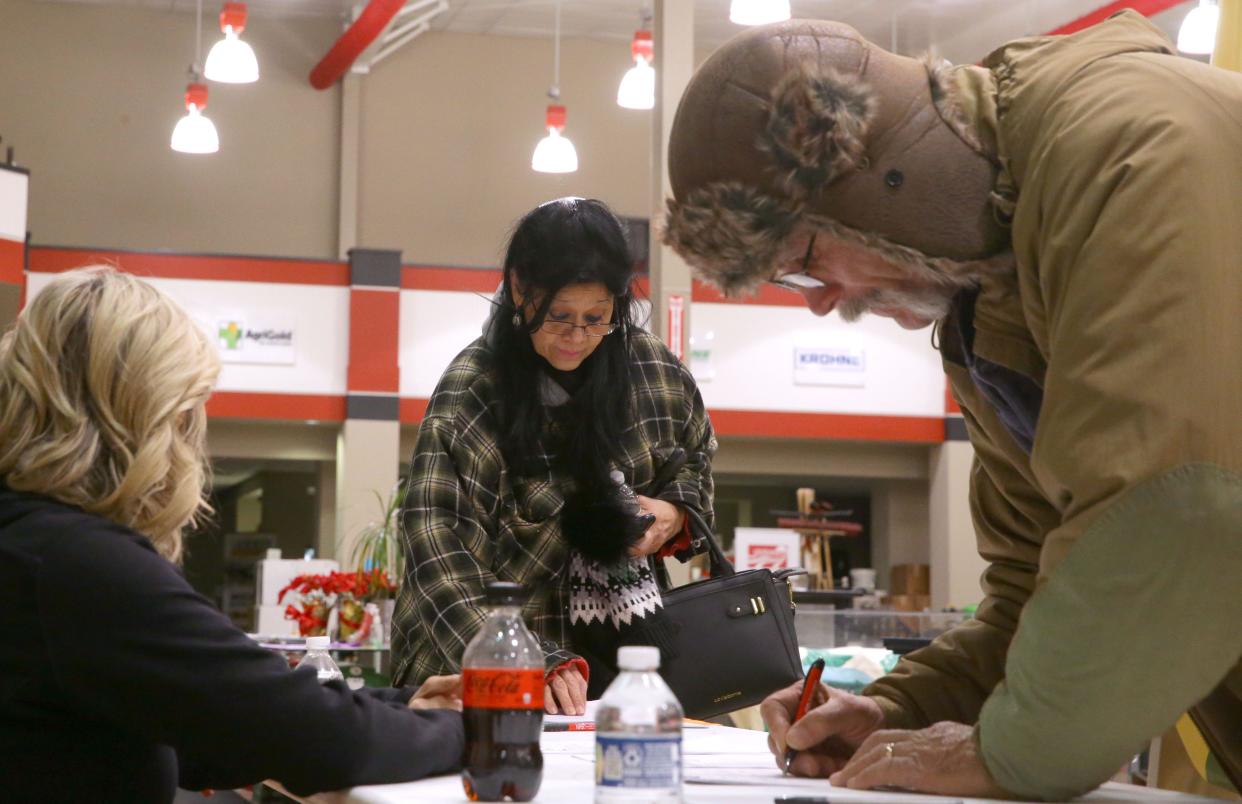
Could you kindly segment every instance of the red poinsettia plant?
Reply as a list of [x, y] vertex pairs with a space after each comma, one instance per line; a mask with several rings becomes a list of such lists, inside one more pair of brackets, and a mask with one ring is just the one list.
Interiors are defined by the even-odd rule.
[[[368, 571], [346, 572], [333, 572], [325, 574], [297, 576], [279, 592], [278, 603], [282, 603], [286, 594], [295, 590], [300, 596], [300, 607], [287, 605], [284, 618], [298, 622], [299, 633], [303, 636], [325, 635], [332, 606], [340, 606], [339, 620], [342, 632], [356, 630], [360, 618], [356, 614], [371, 600], [389, 595], [396, 589], [386, 572], [377, 569]], [[342, 633], [342, 640], [347, 641], [348, 634]]]

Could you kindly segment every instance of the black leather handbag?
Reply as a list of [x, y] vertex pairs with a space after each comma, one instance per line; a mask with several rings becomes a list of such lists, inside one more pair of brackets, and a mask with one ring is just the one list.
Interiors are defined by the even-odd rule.
[[710, 529], [698, 513], [687, 508], [693, 540], [705, 540], [710, 562], [711, 578], [670, 589], [665, 572], [658, 572], [669, 636], [661, 641], [662, 657], [660, 673], [677, 696], [687, 716], [704, 719], [756, 704], [770, 694], [804, 678], [794, 625], [794, 606], [789, 577], [806, 572], [801, 569], [736, 571], [723, 554]]

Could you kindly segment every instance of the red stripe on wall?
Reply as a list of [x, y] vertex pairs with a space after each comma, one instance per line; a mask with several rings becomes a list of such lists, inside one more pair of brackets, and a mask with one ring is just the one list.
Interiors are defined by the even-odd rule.
[[398, 361], [400, 296], [398, 292], [353, 288], [350, 293], [349, 358], [347, 377], [347, 389], [352, 392], [397, 392], [399, 388], [399, 372]]
[[780, 438], [824, 439], [899, 442], [940, 443], [944, 441], [944, 417], [883, 416], [764, 411], [712, 410], [708, 412], [717, 434], [728, 436], [750, 436]]
[[92, 264], [111, 264], [130, 274], [157, 278], [260, 282], [340, 286], [349, 286], [349, 265], [340, 262], [237, 256], [192, 255], [32, 246], [30, 250], [30, 270], [36, 272], [61, 272]]
[[1066, 35], [1082, 30], [1103, 21], [1118, 12], [1127, 9], [1132, 9], [1145, 16], [1149, 17], [1167, 10], [1186, 1], [1184, 0], [1122, 0], [1109, 3], [1095, 10], [1049, 32], [1049, 35]]
[[231, 418], [277, 420], [299, 420], [342, 421], [346, 418], [346, 401], [345, 396], [238, 392], [217, 392], [208, 399], [207, 414], [214, 418]]
[[401, 398], [400, 403], [399, 418], [402, 423], [417, 423], [421, 421], [425, 415], [429, 400], [425, 398]]
[[0, 283], [19, 285], [24, 284], [25, 243], [0, 237]]
[[[731, 436], [896, 442], [939, 443], [944, 442], [944, 419], [940, 417], [918, 417], [801, 413], [766, 411], [712, 410], [709, 414], [716, 432], [721, 435]], [[400, 421], [407, 424], [418, 423], [425, 414], [428, 400], [424, 398], [401, 398], [400, 403]]]
[[449, 268], [406, 265], [401, 268], [401, 288], [411, 290], [432, 290], [486, 293], [490, 297], [498, 287], [502, 276], [501, 271], [492, 269]]
[[[490, 296], [498, 287], [502, 277], [501, 271], [494, 269], [453, 268], [411, 265], [402, 266], [401, 288], [407, 290], [431, 290], [484, 293]], [[694, 280], [692, 301], [701, 302], [773, 306], [805, 306], [805, 301], [801, 295], [772, 286], [762, 286], [756, 295], [742, 298], [727, 298], [707, 284]], [[641, 274], [634, 279], [634, 290], [640, 298], [650, 298], [650, 278]]]

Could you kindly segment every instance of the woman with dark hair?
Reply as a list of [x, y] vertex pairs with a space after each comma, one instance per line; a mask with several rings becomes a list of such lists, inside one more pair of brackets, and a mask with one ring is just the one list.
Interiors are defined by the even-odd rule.
[[[597, 698], [613, 675], [616, 645], [659, 642], [660, 597], [655, 575], [665, 554], [687, 560], [695, 551], [686, 526], [686, 508], [712, 521], [711, 461], [717, 443], [690, 371], [634, 320], [633, 267], [622, 226], [601, 201], [566, 198], [542, 204], [521, 219], [510, 240], [495, 308], [481, 335], [448, 366], [430, 400], [416, 446], [401, 520], [407, 572], [398, 600], [393, 631], [394, 684], [458, 670], [463, 649], [481, 625], [484, 584], [496, 579], [523, 583], [534, 592], [523, 614], [546, 653], [545, 709], [549, 712], [582, 713], [588, 696]], [[666, 460], [679, 446], [689, 458], [656, 496], [646, 496]]]

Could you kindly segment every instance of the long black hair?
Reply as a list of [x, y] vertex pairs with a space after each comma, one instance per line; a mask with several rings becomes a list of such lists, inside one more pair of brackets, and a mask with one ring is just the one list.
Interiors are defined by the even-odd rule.
[[[504, 280], [492, 340], [499, 382], [501, 447], [510, 466], [520, 473], [538, 468], [538, 440], [547, 422], [541, 397], [540, 376], [549, 366], [535, 351], [530, 336], [541, 327], [557, 293], [571, 285], [600, 283], [614, 299], [612, 323], [618, 325], [574, 372], [581, 379], [568, 409], [568, 431], [556, 446], [562, 465], [572, 473], [583, 491], [606, 488], [610, 458], [619, 457], [623, 430], [632, 422], [629, 340], [634, 323], [632, 305], [633, 260], [620, 221], [603, 202], [591, 199], [563, 198], [540, 205], [521, 218], [509, 240], [503, 268]], [[535, 304], [533, 316], [519, 311], [512, 295], [516, 284], [528, 306]]]

